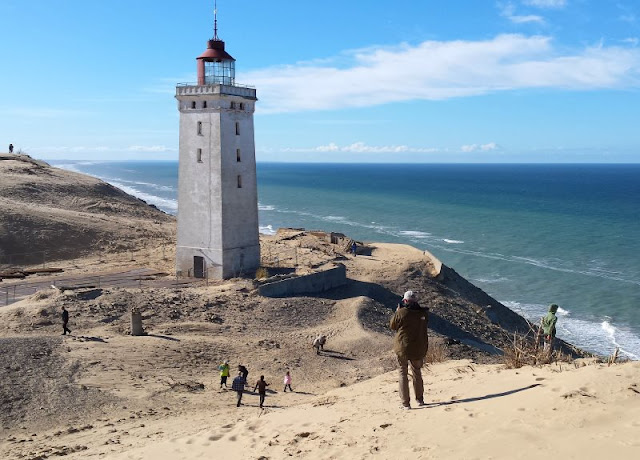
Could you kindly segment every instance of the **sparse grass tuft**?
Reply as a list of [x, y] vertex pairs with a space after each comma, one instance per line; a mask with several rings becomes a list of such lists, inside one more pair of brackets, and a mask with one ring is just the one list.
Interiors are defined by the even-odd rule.
[[264, 279], [269, 277], [269, 273], [268, 268], [264, 267], [259, 267], [256, 271], [255, 275], [255, 279], [260, 280], [260, 279]]
[[442, 341], [434, 341], [430, 341], [429, 346], [426, 357], [426, 363], [429, 364], [443, 362], [448, 359], [447, 349]]
[[560, 350], [554, 350], [550, 353], [546, 352], [541, 344], [538, 332], [531, 324], [529, 331], [525, 334], [521, 334], [515, 333], [509, 337], [509, 345], [504, 350], [503, 362], [507, 368], [511, 368], [515, 369], [527, 365], [535, 366], [559, 361], [566, 362], [571, 361], [570, 357], [566, 355]]

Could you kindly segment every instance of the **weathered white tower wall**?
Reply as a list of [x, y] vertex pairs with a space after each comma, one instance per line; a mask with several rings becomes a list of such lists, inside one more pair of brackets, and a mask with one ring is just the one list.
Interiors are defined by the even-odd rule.
[[241, 86], [217, 84], [177, 86], [176, 93], [180, 115], [178, 214], [176, 269], [184, 275], [201, 276], [223, 279], [250, 273], [260, 265], [255, 150], [253, 116], [256, 99], [256, 89]]

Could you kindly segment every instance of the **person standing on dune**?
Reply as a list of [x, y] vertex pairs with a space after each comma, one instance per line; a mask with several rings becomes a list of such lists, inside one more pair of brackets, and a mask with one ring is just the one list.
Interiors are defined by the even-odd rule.
[[220, 372], [220, 388], [221, 390], [223, 386], [223, 384], [226, 389], [227, 387], [227, 380], [230, 374], [230, 370], [228, 361], [226, 359], [218, 368]]
[[547, 315], [541, 319], [541, 327], [543, 332], [544, 346], [543, 352], [550, 356], [552, 352], [556, 333], [556, 328], [557, 318], [556, 313], [559, 307], [555, 304], [551, 304], [549, 308]]
[[63, 330], [63, 334], [61, 335], [66, 335], [67, 333], [71, 334], [71, 330], [67, 327], [69, 320], [69, 314], [65, 307], [63, 305], [62, 310], [62, 314]]
[[402, 403], [402, 409], [411, 409], [408, 379], [408, 368], [411, 368], [412, 379], [415, 396], [418, 406], [424, 406], [424, 391], [421, 371], [428, 348], [428, 309], [420, 306], [417, 301], [417, 295], [410, 290], [405, 292], [402, 302], [398, 306], [395, 313], [390, 322], [390, 328], [396, 332], [393, 349], [396, 354], [399, 367], [399, 392]]
[[260, 375], [260, 380], [257, 381], [253, 391], [256, 392], [254, 391], [258, 390], [259, 397], [260, 399], [259, 407], [262, 408], [265, 400], [266, 394], [266, 387], [270, 385], [264, 380], [264, 375]]
[[241, 372], [238, 372], [238, 376], [235, 377], [232, 383], [232, 390], [236, 391], [237, 393], [237, 407], [240, 407], [243, 394], [245, 386], [245, 381], [243, 377]]

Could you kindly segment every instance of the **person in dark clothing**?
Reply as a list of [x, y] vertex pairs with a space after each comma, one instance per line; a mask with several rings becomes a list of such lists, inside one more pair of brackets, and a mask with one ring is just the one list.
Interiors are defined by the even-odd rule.
[[243, 377], [241, 372], [238, 372], [238, 376], [235, 377], [232, 383], [232, 390], [236, 391], [237, 393], [237, 406], [238, 408], [241, 404], [241, 400], [243, 395], [245, 383], [246, 383]]
[[62, 336], [63, 335], [66, 335], [67, 331], [70, 335], [71, 334], [71, 330], [67, 327], [69, 319], [69, 314], [63, 305], [62, 310], [63, 332]]
[[242, 374], [243, 378], [245, 381], [245, 383], [248, 382], [248, 374], [249, 372], [247, 368], [243, 365], [239, 365], [238, 367], [238, 371]]
[[352, 253], [355, 256], [353, 257], [357, 256], [357, 243], [354, 241], [353, 241], [351, 249]]
[[393, 349], [396, 354], [399, 367], [399, 392], [403, 409], [411, 409], [408, 378], [408, 367], [411, 367], [413, 385], [415, 396], [418, 406], [424, 406], [423, 395], [424, 391], [421, 371], [428, 348], [428, 309], [420, 306], [413, 291], [407, 291], [390, 322], [390, 328], [396, 332]]
[[14, 144], [9, 144], [9, 152], [10, 154], [13, 153], [14, 148], [13, 145]]
[[266, 394], [266, 387], [270, 385], [264, 380], [264, 376], [262, 375], [261, 375], [255, 386], [254, 391], [258, 390], [260, 401], [259, 407], [262, 408], [265, 400]]

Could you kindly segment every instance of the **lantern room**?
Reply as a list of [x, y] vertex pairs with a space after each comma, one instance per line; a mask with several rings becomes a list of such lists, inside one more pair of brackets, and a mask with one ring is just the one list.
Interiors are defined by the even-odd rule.
[[209, 40], [207, 46], [207, 50], [197, 58], [198, 85], [212, 85], [217, 84], [231, 86], [235, 85], [235, 59], [225, 51], [225, 42], [217, 38], [217, 32], [213, 39]]

